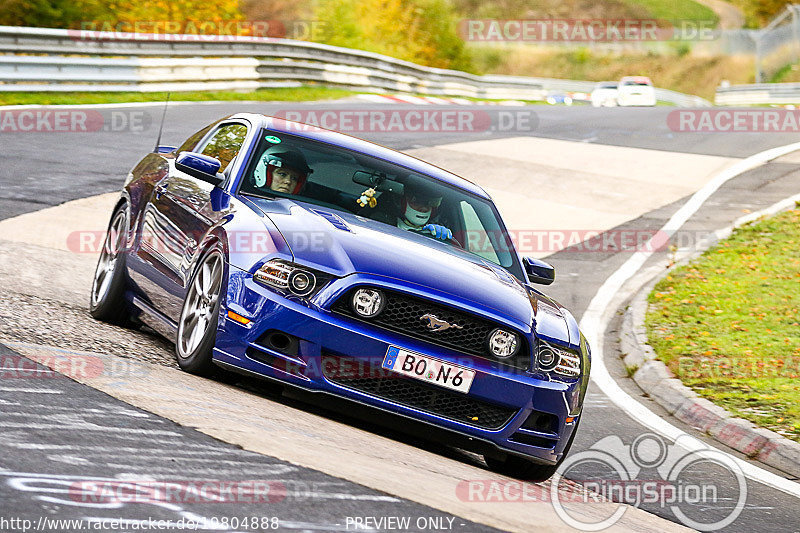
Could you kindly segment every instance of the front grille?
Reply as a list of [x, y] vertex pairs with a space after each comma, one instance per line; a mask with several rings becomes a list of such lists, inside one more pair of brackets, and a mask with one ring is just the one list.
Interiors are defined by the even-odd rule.
[[[365, 320], [355, 314], [349, 303], [357, 287], [338, 299], [332, 307], [332, 311], [433, 344], [450, 348], [460, 352], [484, 358], [499, 364], [507, 364], [527, 371], [530, 365], [530, 356], [526, 340], [519, 332], [521, 345], [516, 355], [506, 362], [498, 360], [489, 353], [487, 345], [487, 337], [493, 329], [503, 326], [490, 320], [423, 299], [384, 289], [380, 289], [387, 297], [386, 305], [383, 311], [373, 319]], [[456, 328], [433, 332], [419, 318], [426, 314], [432, 314], [444, 321], [461, 326], [461, 330]]]
[[486, 429], [496, 430], [506, 425], [515, 414], [517, 410], [478, 400], [464, 394], [432, 386], [381, 368], [372, 369], [368, 363], [360, 362], [359, 372], [355, 375], [335, 371], [336, 369], [348, 367], [348, 363], [356, 360], [324, 353], [322, 366], [325, 377], [334, 383], [425, 412]]

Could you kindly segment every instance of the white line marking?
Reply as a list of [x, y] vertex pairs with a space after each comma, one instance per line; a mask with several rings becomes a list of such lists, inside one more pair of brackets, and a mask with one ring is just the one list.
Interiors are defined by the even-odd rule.
[[[588, 338], [593, 339], [592, 381], [618, 406], [636, 421], [674, 441], [680, 440], [683, 447], [706, 457], [709, 446], [656, 415], [622, 389], [610, 375], [604, 363], [603, 350], [604, 334], [609, 319], [615, 311], [610, 304], [625, 282], [634, 276], [653, 253], [645, 251], [635, 253], [604, 282], [591, 301], [580, 322], [580, 328]], [[718, 188], [731, 179], [768, 161], [800, 149], [800, 142], [767, 150], [746, 158], [723, 171], [698, 191], [673, 215], [660, 230], [670, 236], [686, 222]], [[800, 497], [800, 485], [727, 453], [748, 478], [796, 497]]]
[[390, 496], [365, 494], [335, 493], [313, 492], [303, 493], [303, 497], [307, 497], [310, 499], [329, 499], [342, 500], [365, 501], [397, 502], [401, 502], [402, 500], [398, 498]]
[[66, 455], [48, 455], [47, 458], [52, 461], [57, 462], [73, 465], [77, 465], [80, 466], [93, 464], [88, 460], [81, 457]]
[[51, 389], [36, 389], [20, 388], [4, 387], [0, 387], [0, 392], [13, 392], [30, 393], [53, 394], [63, 394], [63, 391]]
[[[248, 473], [253, 474], [274, 476], [287, 474], [298, 471], [298, 468], [293, 465], [288, 464], [284, 465], [278, 464], [252, 465], [242, 464], [249, 466]], [[175, 471], [176, 466], [167, 464], [162, 466], [154, 465], [145, 466], [106, 462], [105, 465], [110, 468], [134, 471], [142, 471], [146, 474], [154, 474], [160, 472], [164, 472], [171, 473]], [[241, 472], [241, 468], [225, 468], [203, 469], [192, 466], [187, 468], [192, 468], [192, 474], [207, 474], [211, 476], [217, 474]], [[185, 458], [179, 458], [182, 462]], [[231, 465], [236, 467], [239, 465]]]
[[179, 433], [168, 431], [133, 428], [109, 427], [86, 423], [43, 424], [32, 424], [16, 423], [0, 422], [0, 427], [23, 429], [71, 430], [92, 431], [102, 431], [110, 433], [119, 433], [142, 434], [177, 436], [183, 436]]
[[[43, 444], [37, 443], [9, 441], [0, 437], [0, 442], [4, 446], [22, 449], [60, 451], [91, 451], [94, 456], [110, 455], [117, 456], [123, 452], [128, 452], [143, 455], [151, 455], [166, 454], [171, 457], [163, 458], [163, 459], [172, 459], [176, 454], [181, 460], [183, 455], [198, 455], [202, 456], [215, 455], [229, 456], [234, 455], [249, 456], [246, 452], [239, 454], [229, 450], [212, 449], [206, 450], [189, 450], [169, 448], [160, 449], [156, 448], [122, 447], [83, 446], [52, 444]], [[152, 457], [151, 460], [157, 460], [162, 458], [158, 457]]]
[[28, 472], [0, 471], [0, 476], [24, 477], [29, 478], [59, 479], [87, 481], [119, 481], [119, 479], [111, 477], [88, 475], [72, 475], [51, 473]]
[[[213, 459], [214, 466], [219, 465], [247, 466], [254, 467], [275, 467], [286, 468], [290, 466], [296, 470], [296, 467], [278, 462], [271, 462], [273, 463], [266, 462], [248, 461], [244, 459], [239, 461], [233, 460]], [[195, 462], [208, 463], [209, 459], [202, 457], [180, 457], [179, 459], [183, 462]], [[253, 459], [257, 459], [256, 457], [252, 457]]]
[[24, 372], [27, 373], [43, 373], [48, 374], [55, 373], [54, 371], [48, 368], [44, 369], [25, 369], [18, 367], [0, 367], [0, 371]]

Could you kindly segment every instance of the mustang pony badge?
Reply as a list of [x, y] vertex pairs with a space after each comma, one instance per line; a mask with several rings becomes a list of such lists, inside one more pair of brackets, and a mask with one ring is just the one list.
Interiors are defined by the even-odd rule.
[[442, 331], [453, 328], [458, 329], [463, 329], [463, 327], [457, 324], [448, 322], [440, 319], [434, 315], [429, 313], [426, 313], [420, 317], [420, 321], [427, 322], [426, 327], [431, 330], [435, 332]]

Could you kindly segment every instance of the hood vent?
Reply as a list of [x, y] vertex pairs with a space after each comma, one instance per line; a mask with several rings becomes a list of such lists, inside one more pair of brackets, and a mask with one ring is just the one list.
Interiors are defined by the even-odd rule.
[[329, 221], [332, 225], [338, 229], [346, 231], [351, 232], [350, 228], [343, 219], [339, 216], [335, 214], [328, 212], [320, 210], [314, 209], [309, 210]]

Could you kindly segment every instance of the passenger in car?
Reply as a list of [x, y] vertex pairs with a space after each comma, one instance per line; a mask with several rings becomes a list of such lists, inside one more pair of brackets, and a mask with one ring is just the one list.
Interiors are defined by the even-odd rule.
[[376, 220], [395, 225], [402, 229], [432, 236], [440, 240], [449, 240], [453, 238], [453, 232], [444, 225], [430, 222], [435, 220], [442, 202], [442, 196], [433, 191], [408, 183], [404, 187], [402, 195], [391, 195], [395, 198], [387, 199], [382, 198], [379, 202], [384, 207], [367, 216]]
[[280, 145], [272, 147], [265, 151], [254, 173], [255, 185], [259, 188], [267, 187], [273, 191], [291, 194], [299, 194], [303, 189], [309, 176], [313, 171], [308, 165], [306, 159], [300, 151], [284, 145]]

